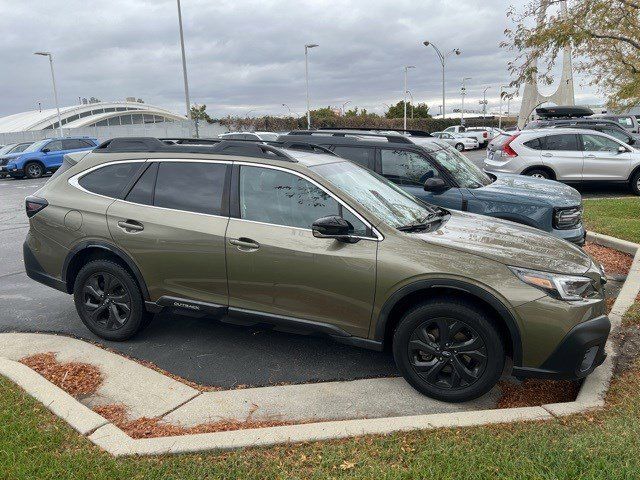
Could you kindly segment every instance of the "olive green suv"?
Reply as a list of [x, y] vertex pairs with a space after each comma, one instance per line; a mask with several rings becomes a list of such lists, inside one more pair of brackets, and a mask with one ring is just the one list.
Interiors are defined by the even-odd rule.
[[338, 341], [358, 347], [392, 350], [399, 371], [420, 393], [451, 402], [473, 399], [489, 391], [501, 377], [507, 356], [512, 359], [515, 377], [581, 378], [593, 371], [605, 359], [604, 346], [611, 328], [605, 308], [603, 271], [582, 249], [535, 229], [488, 217], [446, 210], [422, 202], [376, 174], [313, 145], [268, 145], [255, 142], [211, 141], [205, 146], [148, 138], [110, 140], [87, 154], [68, 155], [62, 168], [34, 195], [25, 199], [30, 228], [24, 247], [25, 267], [30, 278], [73, 295], [77, 310], [88, 329], [106, 340], [126, 340], [146, 326], [154, 314], [164, 309], [218, 317], [222, 321], [245, 324], [269, 324], [282, 329], [326, 334]]

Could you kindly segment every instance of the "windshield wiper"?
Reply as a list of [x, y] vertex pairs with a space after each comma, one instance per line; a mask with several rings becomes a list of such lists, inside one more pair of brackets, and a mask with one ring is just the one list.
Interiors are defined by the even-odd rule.
[[405, 225], [397, 227], [397, 230], [405, 232], [412, 232], [419, 231], [427, 229], [434, 223], [438, 221], [442, 218], [444, 211], [438, 211], [428, 215], [419, 221], [415, 222]]

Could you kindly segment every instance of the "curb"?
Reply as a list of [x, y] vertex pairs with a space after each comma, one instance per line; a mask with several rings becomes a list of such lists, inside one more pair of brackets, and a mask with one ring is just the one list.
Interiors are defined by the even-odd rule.
[[[222, 432], [143, 439], [134, 439], [26, 366], [15, 361], [0, 357], [0, 373], [13, 381], [96, 445], [114, 456], [149, 455], [231, 449], [343, 438], [371, 434], [386, 434], [405, 431], [449, 428], [529, 421], [539, 421], [583, 412], [604, 406], [605, 398], [613, 373], [616, 352], [611, 337], [606, 346], [608, 356], [604, 363], [586, 378], [575, 401], [533, 407], [500, 409], [382, 418], [334, 421]], [[609, 316], [612, 324], [612, 332], [619, 328], [626, 310], [632, 305], [640, 289], [640, 245], [599, 234], [588, 232], [587, 239], [595, 243], [635, 255], [630, 271]]]

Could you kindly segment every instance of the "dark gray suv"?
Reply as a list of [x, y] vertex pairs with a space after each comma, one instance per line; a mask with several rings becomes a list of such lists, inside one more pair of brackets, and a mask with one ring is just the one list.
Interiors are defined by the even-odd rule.
[[426, 202], [446, 208], [472, 212], [508, 220], [537, 228], [579, 245], [584, 244], [585, 230], [582, 224], [582, 212], [581, 197], [577, 190], [559, 182], [517, 175], [485, 173], [452, 147], [432, 137], [413, 131], [411, 137], [390, 132], [385, 134], [370, 131], [340, 130], [316, 130], [312, 131], [295, 131], [279, 137], [279, 142], [305, 142], [328, 148], [338, 155], [370, 169], [392, 181], [411, 194]]

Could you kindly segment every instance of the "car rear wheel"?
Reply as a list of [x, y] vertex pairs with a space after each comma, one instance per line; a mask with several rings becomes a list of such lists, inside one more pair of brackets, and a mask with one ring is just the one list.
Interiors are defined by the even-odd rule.
[[40, 178], [44, 173], [44, 167], [38, 162], [30, 162], [25, 165], [24, 170], [26, 177], [31, 179]]
[[151, 314], [145, 311], [143, 299], [137, 284], [129, 272], [119, 264], [106, 260], [97, 260], [87, 263], [78, 273], [74, 286], [74, 300], [79, 316], [87, 328], [100, 337], [108, 340], [119, 341], [131, 338], [149, 323]]
[[466, 303], [454, 299], [448, 300], [445, 299], [421, 303], [404, 314], [393, 336], [393, 351], [396, 364], [404, 377], [415, 389], [428, 396], [442, 401], [453, 402], [469, 401], [486, 393], [497, 383], [503, 371], [505, 359], [504, 347], [499, 334], [485, 313]]
[[541, 169], [534, 169], [529, 171], [524, 175], [529, 176], [534, 178], [547, 179], [551, 179], [551, 178], [550, 174], [546, 171]]
[[461, 152], [465, 150], [464, 144], [460, 143], [457, 143], [455, 146], [456, 150], [460, 151]]
[[636, 195], [640, 195], [640, 170], [638, 170], [632, 177], [630, 184], [632, 190]]

